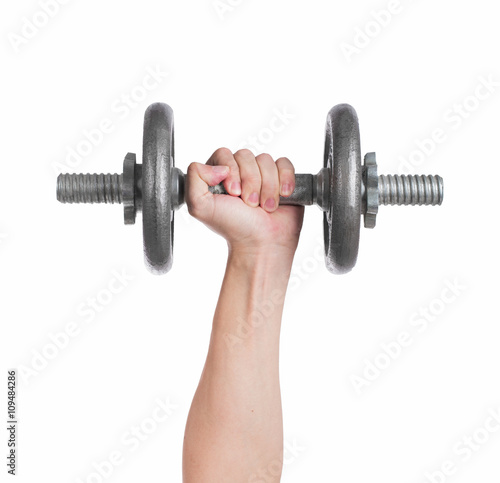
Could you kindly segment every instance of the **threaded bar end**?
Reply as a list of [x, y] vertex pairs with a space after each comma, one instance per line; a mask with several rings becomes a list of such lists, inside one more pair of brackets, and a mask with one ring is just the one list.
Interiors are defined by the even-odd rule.
[[379, 200], [379, 205], [441, 205], [444, 197], [444, 187], [443, 180], [440, 176], [434, 175], [380, 175], [378, 184]]
[[109, 204], [122, 203], [123, 181], [123, 176], [116, 174], [59, 174], [57, 181], [57, 199], [62, 203], [105, 203]]

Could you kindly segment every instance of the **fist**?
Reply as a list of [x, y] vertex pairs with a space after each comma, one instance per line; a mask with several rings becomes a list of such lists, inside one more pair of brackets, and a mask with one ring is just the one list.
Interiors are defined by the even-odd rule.
[[[255, 157], [250, 150], [241, 150], [233, 154], [229, 149], [221, 148], [214, 153], [206, 164], [193, 163], [189, 166], [186, 181], [186, 200], [190, 214], [205, 224], [211, 229], [225, 238], [232, 249], [253, 250], [282, 249], [295, 251], [301, 230], [304, 208], [295, 206], [279, 206], [279, 198], [290, 196], [295, 188], [295, 170], [289, 159], [281, 158], [275, 162], [271, 156], [265, 153]], [[214, 195], [208, 190], [208, 186], [214, 186], [222, 182], [229, 195]]]

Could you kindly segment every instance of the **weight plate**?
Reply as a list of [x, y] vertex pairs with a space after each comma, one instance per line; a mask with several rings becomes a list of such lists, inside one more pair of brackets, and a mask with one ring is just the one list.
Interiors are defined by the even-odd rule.
[[330, 205], [324, 216], [325, 263], [329, 271], [336, 274], [343, 274], [349, 272], [356, 264], [359, 246], [361, 211], [361, 155], [359, 126], [356, 111], [350, 105], [342, 104], [334, 107], [327, 116], [324, 166], [329, 169], [330, 179]]
[[168, 105], [161, 103], [156, 103], [149, 106], [145, 114], [143, 142], [142, 206], [143, 216], [143, 235], [145, 262], [150, 271], [155, 274], [165, 274], [171, 269], [173, 260], [174, 217], [171, 199], [171, 177], [174, 164], [174, 128], [173, 111]]

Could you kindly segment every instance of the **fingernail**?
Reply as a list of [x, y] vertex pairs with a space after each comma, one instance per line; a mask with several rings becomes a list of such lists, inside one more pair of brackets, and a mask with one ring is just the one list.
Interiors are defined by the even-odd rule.
[[241, 195], [241, 184], [238, 182], [233, 182], [231, 185], [231, 190], [233, 194], [237, 195]]
[[228, 166], [213, 166], [213, 168], [212, 168], [214, 173], [221, 174], [226, 172], [230, 169], [229, 168]]
[[266, 210], [270, 211], [274, 210], [274, 209], [276, 205], [275, 201], [272, 197], [265, 202], [265, 206]]
[[292, 188], [291, 184], [286, 183], [288, 184], [282, 184], [282, 194], [284, 195], [288, 195], [292, 194]]
[[254, 192], [249, 196], [248, 201], [253, 204], [258, 204], [259, 200], [259, 196], [258, 193]]

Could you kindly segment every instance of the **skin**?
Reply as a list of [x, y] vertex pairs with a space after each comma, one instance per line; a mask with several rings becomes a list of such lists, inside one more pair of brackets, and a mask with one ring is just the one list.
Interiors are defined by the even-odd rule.
[[[278, 206], [280, 196], [289, 196], [295, 188], [294, 167], [286, 157], [275, 161], [267, 153], [255, 157], [250, 150], [242, 150], [235, 153], [223, 148], [216, 151], [205, 165], [194, 163], [189, 166], [186, 185], [186, 201], [191, 214], [225, 239], [228, 246], [228, 261], [219, 299], [215, 313], [207, 358], [188, 418], [185, 433], [183, 459], [183, 483], [237, 483], [280, 482], [283, 456], [283, 429], [279, 374], [279, 341], [283, 306], [294, 255], [297, 247], [303, 218], [304, 207]], [[223, 181], [230, 196], [211, 194], [207, 188]]]

